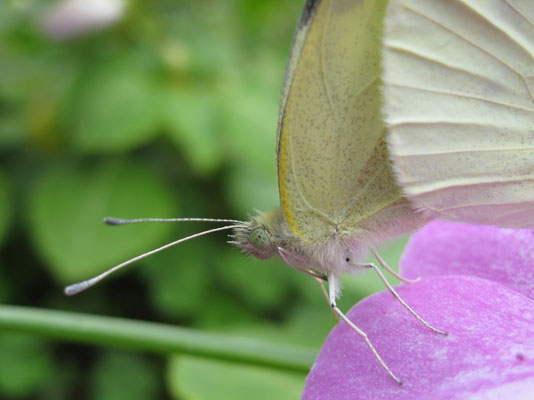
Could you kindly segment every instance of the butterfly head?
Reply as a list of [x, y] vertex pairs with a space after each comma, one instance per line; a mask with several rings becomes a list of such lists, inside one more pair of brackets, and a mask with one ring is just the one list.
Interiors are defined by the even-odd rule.
[[277, 247], [273, 239], [272, 231], [269, 227], [269, 219], [267, 214], [260, 213], [256, 216], [252, 216], [246, 224], [235, 228], [232, 236], [233, 240], [230, 242], [242, 250], [245, 254], [253, 256], [260, 259], [267, 259], [277, 254]]

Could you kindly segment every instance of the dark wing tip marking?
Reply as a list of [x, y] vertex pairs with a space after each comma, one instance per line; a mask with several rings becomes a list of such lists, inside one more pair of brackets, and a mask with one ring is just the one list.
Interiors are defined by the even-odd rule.
[[302, 27], [307, 25], [314, 15], [316, 11], [321, 0], [307, 0], [306, 5], [305, 3], [304, 9], [301, 16], [297, 30], [300, 30]]

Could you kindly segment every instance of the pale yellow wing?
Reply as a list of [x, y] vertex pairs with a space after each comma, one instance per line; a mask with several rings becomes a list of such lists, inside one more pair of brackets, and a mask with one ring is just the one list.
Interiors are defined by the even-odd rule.
[[280, 111], [277, 154], [280, 197], [285, 216], [293, 231], [308, 243], [324, 243], [333, 233], [353, 234], [362, 221], [396, 202], [400, 196], [400, 191], [395, 182], [389, 163], [381, 112], [380, 79], [380, 53], [382, 30], [386, 1], [368, 0], [324, 0], [308, 1], [296, 34], [286, 74]]
[[439, 212], [449, 217], [469, 222], [515, 227], [534, 227], [534, 0], [391, 0], [387, 13], [384, 56], [385, 113], [391, 130], [390, 147], [396, 172], [406, 194], [422, 208]]

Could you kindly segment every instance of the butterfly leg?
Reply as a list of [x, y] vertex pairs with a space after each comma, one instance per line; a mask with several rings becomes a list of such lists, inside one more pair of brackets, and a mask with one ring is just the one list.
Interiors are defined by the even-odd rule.
[[400, 303], [419, 321], [424, 325], [431, 330], [435, 332], [443, 335], [447, 335], [447, 333], [432, 326], [428, 323], [421, 317], [404, 301], [387, 280], [378, 267], [374, 264], [367, 264], [366, 266], [373, 269], [377, 274], [382, 281], [386, 286], [387, 288]]
[[400, 385], [402, 385], [402, 381], [394, 374], [381, 357], [378, 353], [373, 345], [369, 339], [366, 333], [356, 326], [338, 307], [336, 303], [336, 293], [338, 292], [339, 284], [336, 276], [332, 274], [328, 274], [328, 280], [329, 298], [330, 306], [335, 313], [353, 329], [356, 333], [362, 337], [380, 364], [393, 379]]
[[384, 259], [381, 257], [375, 249], [372, 249], [372, 252], [375, 257], [378, 261], [380, 265], [392, 275], [399, 280], [405, 283], [411, 284], [416, 282], [420, 280], [420, 277], [413, 279], [406, 278], [402, 276], [388, 266]]
[[[320, 278], [316, 277], [314, 278], [319, 285], [324, 296], [328, 304], [330, 304], [330, 301], [329, 296], [325, 288], [324, 284], [324, 280]], [[339, 321], [339, 317], [337, 313], [331, 308], [331, 310], [336, 321], [336, 322]]]

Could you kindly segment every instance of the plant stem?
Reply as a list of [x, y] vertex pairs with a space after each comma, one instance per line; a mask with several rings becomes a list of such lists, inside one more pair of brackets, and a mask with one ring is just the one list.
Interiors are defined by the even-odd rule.
[[300, 347], [270, 343], [260, 340], [177, 327], [165, 324], [83, 314], [17, 306], [2, 305], [0, 309], [0, 329], [35, 334], [75, 342], [125, 348], [160, 353], [181, 353], [209, 358], [245, 363], [280, 369], [307, 373], [316, 355], [316, 351]]

